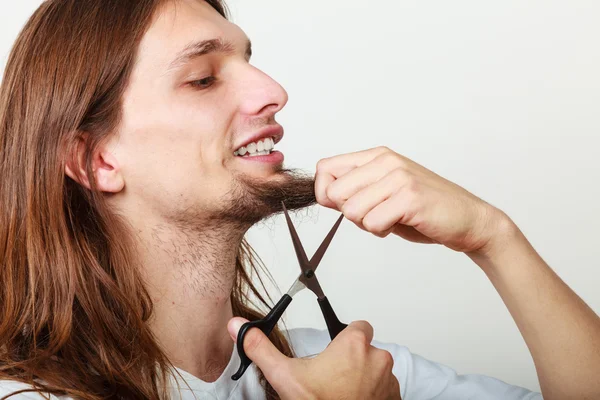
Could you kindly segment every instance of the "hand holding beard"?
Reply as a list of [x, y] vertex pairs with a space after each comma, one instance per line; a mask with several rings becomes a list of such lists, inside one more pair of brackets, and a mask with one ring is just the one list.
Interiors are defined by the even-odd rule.
[[504, 213], [460, 187], [401, 155], [385, 147], [377, 148], [336, 156], [318, 161], [316, 177], [316, 195], [318, 204], [341, 211], [345, 217], [362, 229], [383, 238], [392, 233], [414, 242], [442, 244], [454, 250], [469, 253], [485, 252], [493, 246], [498, 226], [509, 221]]

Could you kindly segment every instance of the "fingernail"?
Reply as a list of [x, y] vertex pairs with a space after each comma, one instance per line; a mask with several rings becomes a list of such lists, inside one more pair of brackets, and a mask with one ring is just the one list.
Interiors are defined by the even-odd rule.
[[240, 318], [232, 318], [228, 324], [228, 331], [232, 339], [235, 340], [237, 339], [237, 335], [241, 327], [244, 323], [244, 321]]

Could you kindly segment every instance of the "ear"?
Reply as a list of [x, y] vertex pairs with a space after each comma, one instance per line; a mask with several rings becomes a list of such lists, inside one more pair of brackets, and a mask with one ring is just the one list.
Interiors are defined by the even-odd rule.
[[[104, 147], [99, 147], [92, 156], [92, 167], [97, 189], [103, 192], [112, 193], [117, 193], [123, 190], [125, 183], [118, 161], [115, 156]], [[71, 178], [86, 188], [91, 190], [90, 180], [87, 173], [85, 156], [86, 150], [85, 137], [79, 136], [71, 154], [66, 163], [65, 168], [65, 173]]]

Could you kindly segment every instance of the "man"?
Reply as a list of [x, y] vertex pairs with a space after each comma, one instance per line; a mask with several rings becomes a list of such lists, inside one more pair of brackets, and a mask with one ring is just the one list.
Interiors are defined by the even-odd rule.
[[[193, 398], [446, 399], [469, 398], [538, 399], [541, 395], [482, 376], [457, 376], [452, 370], [414, 355], [402, 346], [372, 342], [373, 330], [366, 322], [353, 323], [330, 344], [326, 332], [298, 330], [268, 338], [252, 329], [244, 348], [255, 364], [238, 384], [229, 378], [238, 364], [233, 343], [244, 318], [256, 318], [247, 291], [258, 293], [243, 267], [250, 259], [242, 237], [253, 224], [278, 212], [282, 200], [293, 210], [317, 203], [340, 211], [360, 228], [382, 237], [393, 234], [415, 242], [438, 243], [469, 255], [486, 273], [502, 297], [522, 333], [534, 359], [545, 399], [594, 398], [600, 395], [600, 319], [551, 271], [505, 214], [457, 186], [385, 147], [332, 157], [318, 162], [315, 180], [282, 169], [283, 155], [273, 149], [284, 133], [274, 118], [287, 102], [287, 94], [277, 83], [249, 64], [250, 44], [242, 30], [225, 19], [221, 2], [197, 0], [48, 0], [40, 7], [21, 34], [10, 57], [0, 95], [0, 172], [2, 176], [0, 228], [1, 285], [0, 300], [5, 311], [0, 326], [0, 394], [41, 398], [31, 390], [67, 398]], [[268, 382], [261, 386], [261, 372]]]

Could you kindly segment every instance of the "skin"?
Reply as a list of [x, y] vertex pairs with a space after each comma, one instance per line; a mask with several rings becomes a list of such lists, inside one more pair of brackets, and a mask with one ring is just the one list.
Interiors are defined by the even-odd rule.
[[[466, 253], [485, 273], [500, 295], [516, 323], [529, 349], [535, 363], [544, 399], [600, 399], [600, 381], [596, 378], [600, 367], [600, 319], [552, 270], [536, 252], [522, 233], [506, 214], [453, 183], [385, 147], [372, 149], [323, 159], [317, 164], [316, 187], [317, 200], [320, 204], [340, 211], [360, 228], [381, 237], [393, 234], [414, 242], [442, 244], [454, 250]], [[279, 369], [293, 368], [314, 361], [279, 359]], [[261, 344], [267, 342], [256, 329], [254, 341]], [[295, 378], [292, 372], [281, 381], [281, 385]], [[253, 341], [248, 346], [257, 346]]]
[[[278, 165], [248, 161], [233, 156], [234, 146], [260, 129], [275, 124], [275, 116], [287, 103], [287, 95], [281, 86], [248, 62], [246, 36], [240, 28], [222, 18], [204, 2], [185, 0], [167, 4], [156, 17], [141, 43], [138, 59], [123, 100], [123, 117], [117, 133], [93, 155], [94, 176], [99, 188], [135, 231], [138, 252], [156, 311], [150, 325], [173, 364], [208, 382], [218, 378], [229, 360], [238, 328], [245, 321], [233, 317], [229, 298], [237, 248], [252, 222], [227, 218], [228, 207], [243, 202], [247, 195], [241, 173], [265, 184], [286, 180]], [[600, 393], [593, 371], [600, 370], [600, 323], [598, 317], [545, 264], [506, 215], [457, 186], [385, 147], [323, 159], [317, 166], [315, 189], [319, 204], [339, 210], [360, 228], [379, 236], [394, 234], [415, 242], [438, 243], [468, 254], [488, 275], [516, 321], [534, 358], [545, 398], [590, 398]], [[311, 360], [286, 359], [254, 328], [245, 343], [246, 350], [283, 398], [374, 398], [400, 399], [398, 383], [391, 373], [390, 354], [371, 347], [372, 327], [359, 321], [340, 334], [323, 353]], [[190, 42], [219, 37], [231, 43], [232, 51], [201, 56], [173, 68], [172, 62]], [[79, 170], [81, 185], [90, 186], [82, 165], [67, 164], [66, 173], [75, 179]], [[350, 366], [347, 371], [338, 368], [342, 359]]]
[[384, 237], [392, 233], [411, 241], [425, 243], [439, 243], [457, 251], [466, 253], [485, 273], [500, 295], [516, 323], [533, 357], [544, 399], [591, 399], [600, 397], [600, 381], [596, 378], [600, 367], [600, 318], [552, 271], [506, 214], [478, 198], [464, 189], [385, 147], [320, 160], [317, 170], [316, 192], [319, 204], [339, 210], [358, 226], [378, 236]]
[[[373, 327], [365, 321], [354, 321], [337, 336], [322, 353], [311, 359], [290, 359], [279, 352], [262, 332], [255, 328], [249, 331], [244, 341], [244, 348], [247, 354], [259, 367], [282, 399], [358, 399], [401, 400], [399, 384], [392, 372], [393, 359], [390, 353], [370, 345], [373, 335]], [[234, 318], [229, 325], [230, 334], [234, 340], [244, 320], [240, 318]]]
[[[155, 306], [151, 326], [156, 337], [174, 365], [207, 382], [215, 381], [222, 373], [231, 357], [234, 346], [226, 326], [233, 315], [230, 301], [235, 265], [235, 255], [242, 239], [254, 220], [238, 210], [238, 219], [231, 217], [231, 205], [246, 204], [253, 192], [244, 188], [242, 173], [253, 179], [252, 184], [283, 186], [290, 178], [281, 172], [282, 165], [255, 162], [234, 157], [235, 146], [259, 130], [275, 124], [275, 115], [287, 103], [287, 95], [281, 86], [249, 63], [247, 48], [248, 39], [239, 27], [228, 22], [204, 2], [190, 0], [169, 3], [160, 11], [142, 40], [137, 61], [123, 100], [123, 117], [117, 133], [93, 155], [93, 169], [97, 186], [133, 228], [147, 284]], [[321, 368], [352, 349], [362, 347], [363, 351], [351, 357], [357, 374], [368, 377], [359, 388], [338, 378], [337, 389], [356, 387], [355, 393], [380, 393], [385, 382], [388, 392], [399, 394], [398, 384], [391, 372], [391, 356], [370, 346], [372, 331], [367, 323], [358, 323], [341, 338]], [[219, 38], [231, 43], [232, 51], [201, 56], [173, 68], [172, 63], [190, 42]], [[83, 160], [86, 132], [82, 132], [78, 165], [67, 163], [65, 173], [85, 186], [90, 187]], [[325, 393], [318, 385], [305, 380], [305, 393]], [[314, 188], [311, 183], [309, 197], [314, 199]], [[307, 369], [296, 371], [295, 376], [307, 373]], [[208, 84], [211, 76], [218, 77], [214, 83]]]
[[[199, 1], [168, 2], [157, 14], [141, 42], [138, 57], [123, 100], [123, 116], [117, 133], [93, 156], [94, 172], [99, 189], [110, 195], [108, 199], [133, 228], [144, 273], [156, 309], [151, 324], [157, 338], [175, 365], [207, 381], [215, 381], [229, 361], [233, 346], [225, 325], [232, 316], [230, 296], [235, 265], [235, 255], [244, 234], [251, 224], [224, 220], [222, 212], [245, 195], [238, 175], [243, 172], [264, 183], [282, 180], [276, 166], [249, 162], [233, 156], [235, 145], [264, 127], [276, 125], [275, 116], [287, 102], [287, 93], [279, 84], [250, 64], [246, 51], [248, 38], [240, 28], [224, 19], [206, 3]], [[231, 52], [205, 55], [173, 67], [172, 63], [191, 42], [223, 37], [234, 46]], [[66, 173], [73, 178], [76, 168], [85, 177], [83, 165], [67, 165]], [[88, 178], [80, 182], [89, 187]]]

